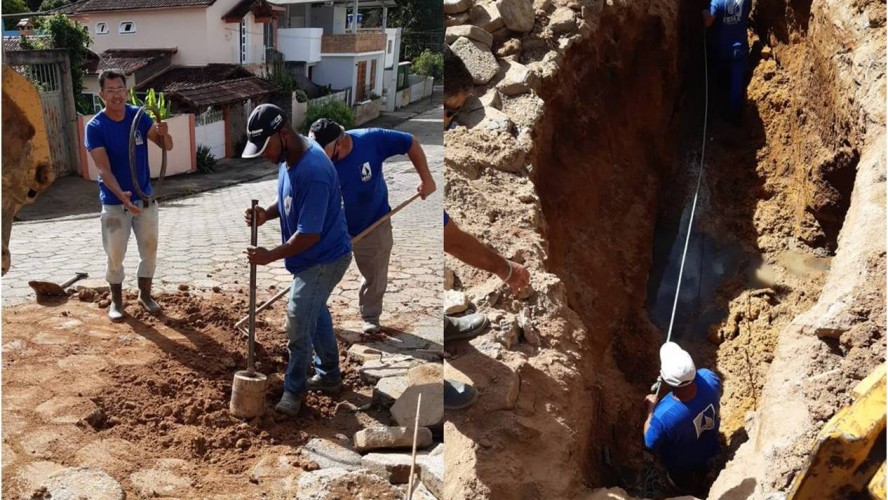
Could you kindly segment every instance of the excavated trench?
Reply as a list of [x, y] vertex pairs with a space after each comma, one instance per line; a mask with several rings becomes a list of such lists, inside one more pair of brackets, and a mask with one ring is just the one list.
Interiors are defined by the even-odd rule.
[[[579, 368], [584, 384], [593, 388], [592, 421], [579, 432], [577, 447], [585, 454], [585, 480], [588, 486], [620, 486], [636, 496], [666, 495], [652, 457], [642, 450], [643, 400], [658, 372], [658, 349], [666, 336], [702, 146], [705, 103], [703, 37], [699, 8], [684, 1], [676, 14], [602, 18], [598, 31], [566, 52], [559, 78], [563, 85], [546, 87], [541, 96], [546, 103], [546, 114], [536, 130], [532, 177], [546, 221], [547, 268], [566, 284], [568, 303], [588, 331]], [[732, 127], [723, 120], [718, 105], [720, 92], [712, 78], [703, 185], [694, 221], [672, 338], [692, 353], [699, 367], [711, 367], [724, 378], [721, 429], [725, 445], [719, 470], [747, 438], [743, 426], [746, 413], [755, 409], [781, 328], [816, 301], [849, 206], [859, 154], [860, 133], [846, 96], [836, 91], [834, 70], [807, 38], [811, 1], [757, 1], [751, 19], [750, 80], [743, 127]]]

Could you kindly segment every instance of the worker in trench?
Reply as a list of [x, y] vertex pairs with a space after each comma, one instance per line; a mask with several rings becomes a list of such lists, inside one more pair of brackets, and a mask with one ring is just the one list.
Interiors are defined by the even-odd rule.
[[[130, 163], [130, 144], [131, 128], [139, 108], [127, 103], [126, 75], [120, 69], [106, 69], [99, 75], [100, 95], [105, 107], [89, 121], [85, 131], [85, 145], [99, 172], [99, 195], [102, 207], [101, 217], [102, 241], [107, 258], [106, 275], [112, 300], [108, 310], [109, 319], [116, 322], [125, 319], [122, 288], [125, 275], [123, 263], [131, 233], [135, 234], [140, 260], [137, 271], [139, 294], [138, 302], [151, 314], [159, 313], [161, 309], [151, 295], [153, 277], [155, 272], [159, 230], [159, 208], [156, 200], [151, 199], [152, 192], [148, 162], [147, 139], [166, 150], [173, 149], [173, 141], [166, 123], [154, 123], [147, 113], [143, 114], [135, 130], [135, 180]], [[148, 197], [148, 201], [142, 200], [137, 193], [136, 186]]]
[[647, 417], [644, 426], [644, 445], [655, 452], [666, 469], [668, 482], [681, 493], [705, 497], [708, 472], [712, 469], [714, 459], [720, 448], [719, 436], [721, 379], [709, 369], [697, 369], [689, 353], [673, 342], [666, 342], [660, 349], [661, 370], [658, 394], [650, 394], [645, 398]]
[[747, 27], [751, 6], [751, 0], [711, 0], [709, 8], [702, 11], [705, 28], [711, 29], [710, 60], [715, 71], [715, 87], [720, 96], [719, 101], [729, 122], [735, 125], [740, 125], [742, 118], [742, 111], [745, 103], [749, 48], [747, 36]]
[[[275, 408], [278, 412], [292, 416], [298, 415], [306, 390], [317, 390], [334, 393], [342, 389], [339, 354], [327, 301], [335, 286], [340, 282], [352, 260], [351, 244], [342, 207], [342, 197], [337, 173], [330, 160], [318, 144], [296, 133], [279, 107], [269, 104], [263, 104], [256, 107], [249, 117], [247, 127], [248, 142], [242, 154], [244, 158], [262, 157], [279, 166], [277, 197], [269, 207], [256, 206], [255, 211], [258, 226], [279, 217], [283, 243], [275, 248], [249, 247], [247, 253], [250, 264], [263, 265], [282, 259], [293, 277], [286, 313], [289, 359], [284, 379], [284, 393]], [[245, 214], [246, 224], [251, 224], [254, 209], [248, 208]], [[311, 359], [316, 373], [309, 380], [307, 374]]]
[[[461, 230], [444, 211], [444, 251], [472, 266], [495, 274], [508, 283], [515, 293], [529, 284], [529, 274], [523, 266], [502, 257], [471, 235]], [[463, 61], [445, 44], [444, 51], [444, 104], [443, 123], [445, 130], [452, 125], [452, 121], [460, 111], [473, 90], [473, 80]], [[486, 314], [474, 313], [460, 317], [444, 315], [444, 339], [445, 345], [449, 342], [472, 338], [484, 331], [488, 324]], [[478, 391], [470, 385], [454, 380], [444, 379], [444, 408], [450, 410], [457, 410], [469, 407], [477, 400]]]
[[[382, 171], [383, 164], [388, 158], [398, 155], [407, 155], [419, 176], [420, 181], [416, 189], [423, 201], [436, 190], [436, 184], [429, 170], [425, 154], [419, 141], [411, 134], [405, 132], [378, 128], [346, 130], [337, 122], [324, 118], [313, 123], [310, 128], [309, 136], [321, 146], [336, 168], [340, 184], [349, 235], [353, 238], [363, 232], [391, 211], [388, 196], [388, 190]], [[353, 243], [354, 259], [362, 278], [359, 293], [359, 306], [363, 333], [375, 333], [379, 331], [384, 297], [388, 280], [388, 272], [393, 243], [391, 219], [386, 219], [362, 239]]]

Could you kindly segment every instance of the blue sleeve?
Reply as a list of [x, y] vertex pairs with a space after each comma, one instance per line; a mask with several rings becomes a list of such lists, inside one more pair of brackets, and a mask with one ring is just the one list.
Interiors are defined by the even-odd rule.
[[[150, 113], [146, 111], [140, 118], [139, 128], [142, 132], [146, 140], [147, 145], [147, 141], [148, 133], [154, 123], [150, 116]], [[138, 108], [135, 110], [138, 111]]]
[[658, 419], [654, 416], [652, 418], [650, 426], [647, 432], [644, 436], [645, 446], [649, 449], [656, 451], [661, 444], [664, 437], [664, 433], [662, 428]]
[[298, 217], [297, 232], [304, 234], [318, 234], [322, 233], [330, 199], [332, 195], [332, 191], [331, 186], [325, 183], [316, 181], [311, 183], [307, 189], [307, 193], [298, 209]]
[[84, 144], [87, 151], [102, 147], [105, 147], [104, 135], [99, 124], [92, 119], [86, 126]]
[[393, 156], [407, 154], [413, 143], [413, 135], [405, 132], [387, 129], [373, 129], [373, 139], [378, 145], [380, 153], [386, 158]]

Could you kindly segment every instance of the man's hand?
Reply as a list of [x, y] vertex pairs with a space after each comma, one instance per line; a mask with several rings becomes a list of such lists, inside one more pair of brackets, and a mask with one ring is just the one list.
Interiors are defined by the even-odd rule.
[[263, 247], [248, 247], [246, 251], [248, 258], [250, 264], [262, 265], [266, 265], [270, 263], [274, 260], [270, 251]]
[[[257, 223], [257, 227], [263, 225], [267, 220], [267, 215], [265, 209], [258, 205], [255, 207]], [[252, 209], [248, 208], [245, 212], [244, 220], [247, 226], [252, 226]]]
[[430, 178], [422, 181], [417, 187], [417, 191], [420, 195], [420, 197], [424, 200], [436, 190], [436, 185], [433, 179]]
[[141, 213], [141, 209], [137, 206], [131, 201], [132, 193], [131, 191], [126, 191], [122, 193], [123, 197], [122, 201], [125, 208], [134, 215]]
[[512, 261], [506, 260], [506, 262], [511, 269], [511, 275], [508, 270], [498, 276], [510, 286], [513, 293], [517, 294], [522, 289], [528, 285], [530, 278], [529, 273], [523, 265]]
[[155, 127], [156, 131], [162, 138], [168, 135], [168, 124], [165, 122], [158, 122], [160, 123], [155, 123], [154, 127]]
[[648, 412], [651, 412], [656, 405], [658, 400], [658, 396], [655, 394], [650, 394], [645, 397], [645, 401]]

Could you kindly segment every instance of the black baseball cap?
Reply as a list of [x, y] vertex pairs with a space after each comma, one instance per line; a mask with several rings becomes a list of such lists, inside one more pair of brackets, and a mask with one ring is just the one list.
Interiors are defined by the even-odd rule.
[[283, 126], [286, 122], [286, 116], [282, 109], [275, 105], [271, 104], [261, 104], [254, 109], [249, 117], [247, 127], [247, 135], [248, 141], [242, 155], [243, 158], [254, 158], [260, 156], [264, 151], [267, 146], [271, 136]]
[[313, 123], [310, 128], [310, 137], [314, 139], [322, 148], [331, 142], [339, 138], [343, 132], [343, 127], [336, 122], [325, 118], [321, 118]]

